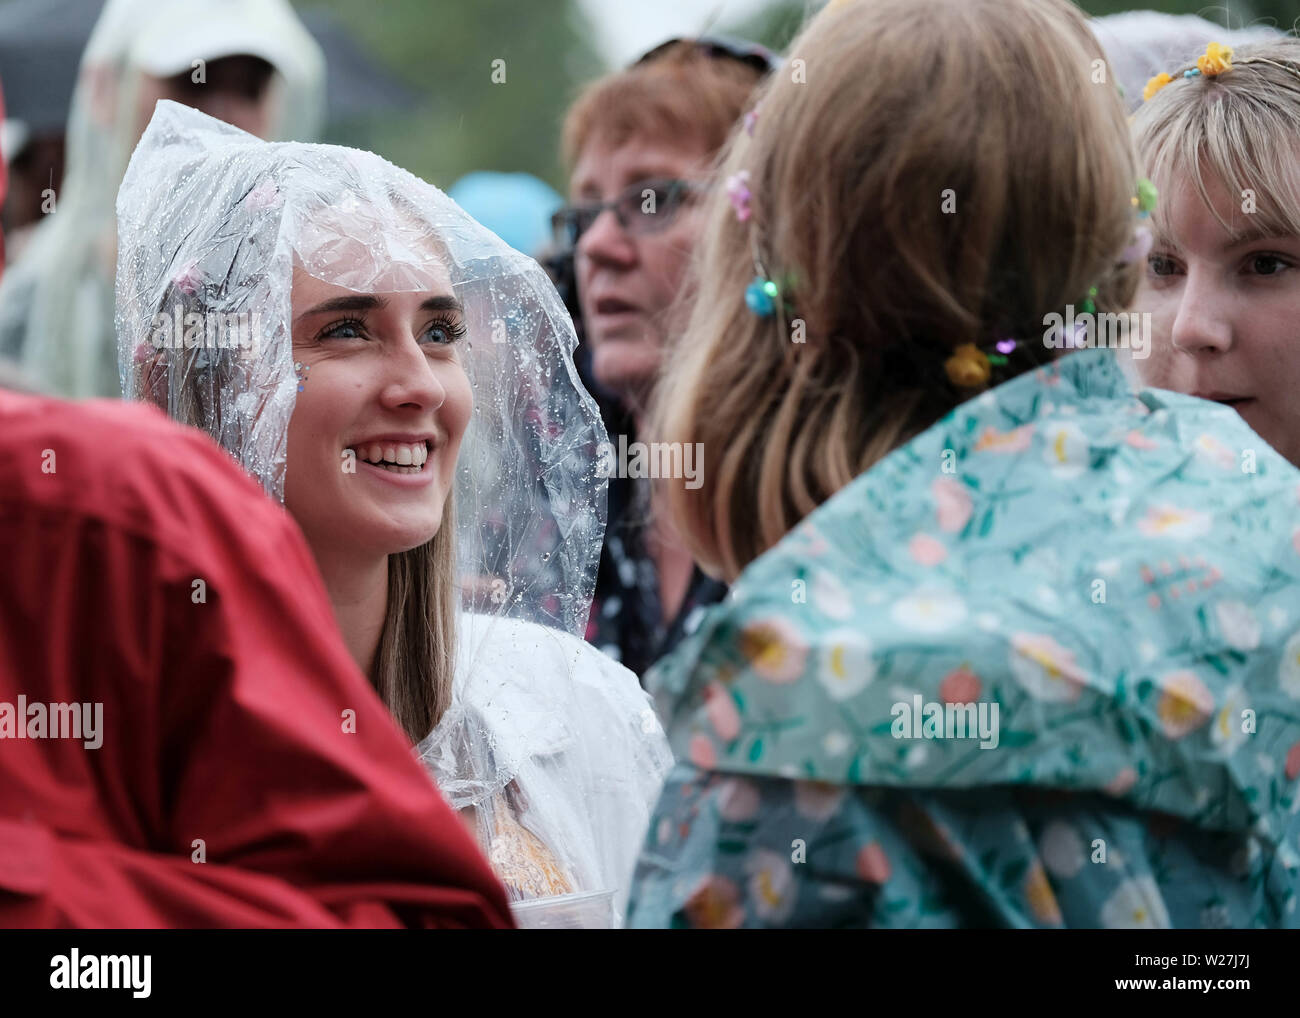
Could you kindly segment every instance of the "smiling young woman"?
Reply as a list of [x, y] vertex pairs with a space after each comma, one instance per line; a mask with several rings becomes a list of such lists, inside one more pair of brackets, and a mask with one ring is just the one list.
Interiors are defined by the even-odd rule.
[[[415, 740], [429, 733], [450, 704], [454, 659], [451, 653], [455, 600], [449, 583], [453, 544], [442, 527], [450, 508], [457, 457], [474, 399], [454, 344], [466, 333], [459, 302], [452, 294], [449, 272], [431, 258], [426, 291], [365, 295], [322, 281], [299, 268], [293, 273], [293, 357], [301, 382], [289, 428], [284, 501], [312, 545], [350, 650]], [[412, 606], [412, 612], [390, 610], [389, 606]]]
[[[604, 483], [590, 467], [606, 434], [573, 366], [574, 332], [556, 293], [537, 264], [509, 249], [434, 188], [368, 153], [327, 146], [267, 144], [172, 103], [161, 103], [129, 169], [120, 199], [119, 343], [125, 390], [210, 433], [292, 513], [312, 549], [347, 645], [517, 899], [585, 892], [603, 896], [605, 922], [617, 922], [638, 841], [668, 761], [664, 736], [633, 676], [582, 642], [604, 519]], [[193, 315], [259, 314], [265, 328], [249, 348], [139, 344], [155, 311], [178, 304]]]

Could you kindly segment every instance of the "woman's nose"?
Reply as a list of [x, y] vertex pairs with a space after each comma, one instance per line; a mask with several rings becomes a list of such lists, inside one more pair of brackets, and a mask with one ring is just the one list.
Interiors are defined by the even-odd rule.
[[1217, 286], [1209, 273], [1192, 268], [1188, 272], [1171, 334], [1171, 342], [1175, 349], [1193, 355], [1226, 353], [1233, 345], [1233, 336], [1227, 295]]
[[578, 254], [596, 263], [626, 267], [636, 263], [636, 249], [634, 240], [619, 221], [613, 209], [603, 210], [579, 239], [577, 245]]
[[386, 407], [422, 410], [437, 410], [446, 399], [446, 392], [428, 355], [415, 337], [409, 336], [398, 342], [385, 361], [386, 380], [380, 399]]

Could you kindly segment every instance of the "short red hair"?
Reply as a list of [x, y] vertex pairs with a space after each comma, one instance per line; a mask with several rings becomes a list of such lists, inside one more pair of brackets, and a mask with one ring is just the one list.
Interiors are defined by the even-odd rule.
[[650, 60], [607, 75], [587, 85], [567, 112], [563, 126], [562, 149], [567, 166], [573, 167], [588, 143], [597, 135], [617, 147], [633, 137], [676, 140], [684, 138], [697, 139], [708, 152], [718, 153], [743, 113], [763, 75], [741, 61], [712, 55], [688, 39], [666, 48]]

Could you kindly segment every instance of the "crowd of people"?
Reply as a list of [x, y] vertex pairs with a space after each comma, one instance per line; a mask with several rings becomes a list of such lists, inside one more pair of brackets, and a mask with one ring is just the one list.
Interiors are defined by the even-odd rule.
[[59, 210], [28, 230], [0, 286], [0, 903], [3, 926], [1040, 927], [1296, 927], [1300, 918], [1300, 411], [1288, 384], [1300, 362], [1300, 39], [1145, 13], [1091, 21], [1067, 0], [834, 0], [813, 14], [784, 56], [726, 38], [673, 39], [581, 90], [557, 139], [570, 179], [546, 249], [517, 250], [449, 196], [375, 154], [316, 142], [321, 61], [286, 1], [247, 0], [155, 18], [139, 0], [110, 0], [86, 51], [71, 114]]

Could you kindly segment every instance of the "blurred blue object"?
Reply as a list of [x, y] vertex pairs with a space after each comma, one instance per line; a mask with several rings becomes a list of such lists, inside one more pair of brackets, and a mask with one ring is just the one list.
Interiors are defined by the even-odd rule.
[[509, 245], [524, 254], [536, 258], [551, 241], [550, 217], [563, 203], [563, 197], [547, 184], [531, 174], [477, 171], [461, 177], [448, 191], [448, 195], [470, 215], [497, 235]]

